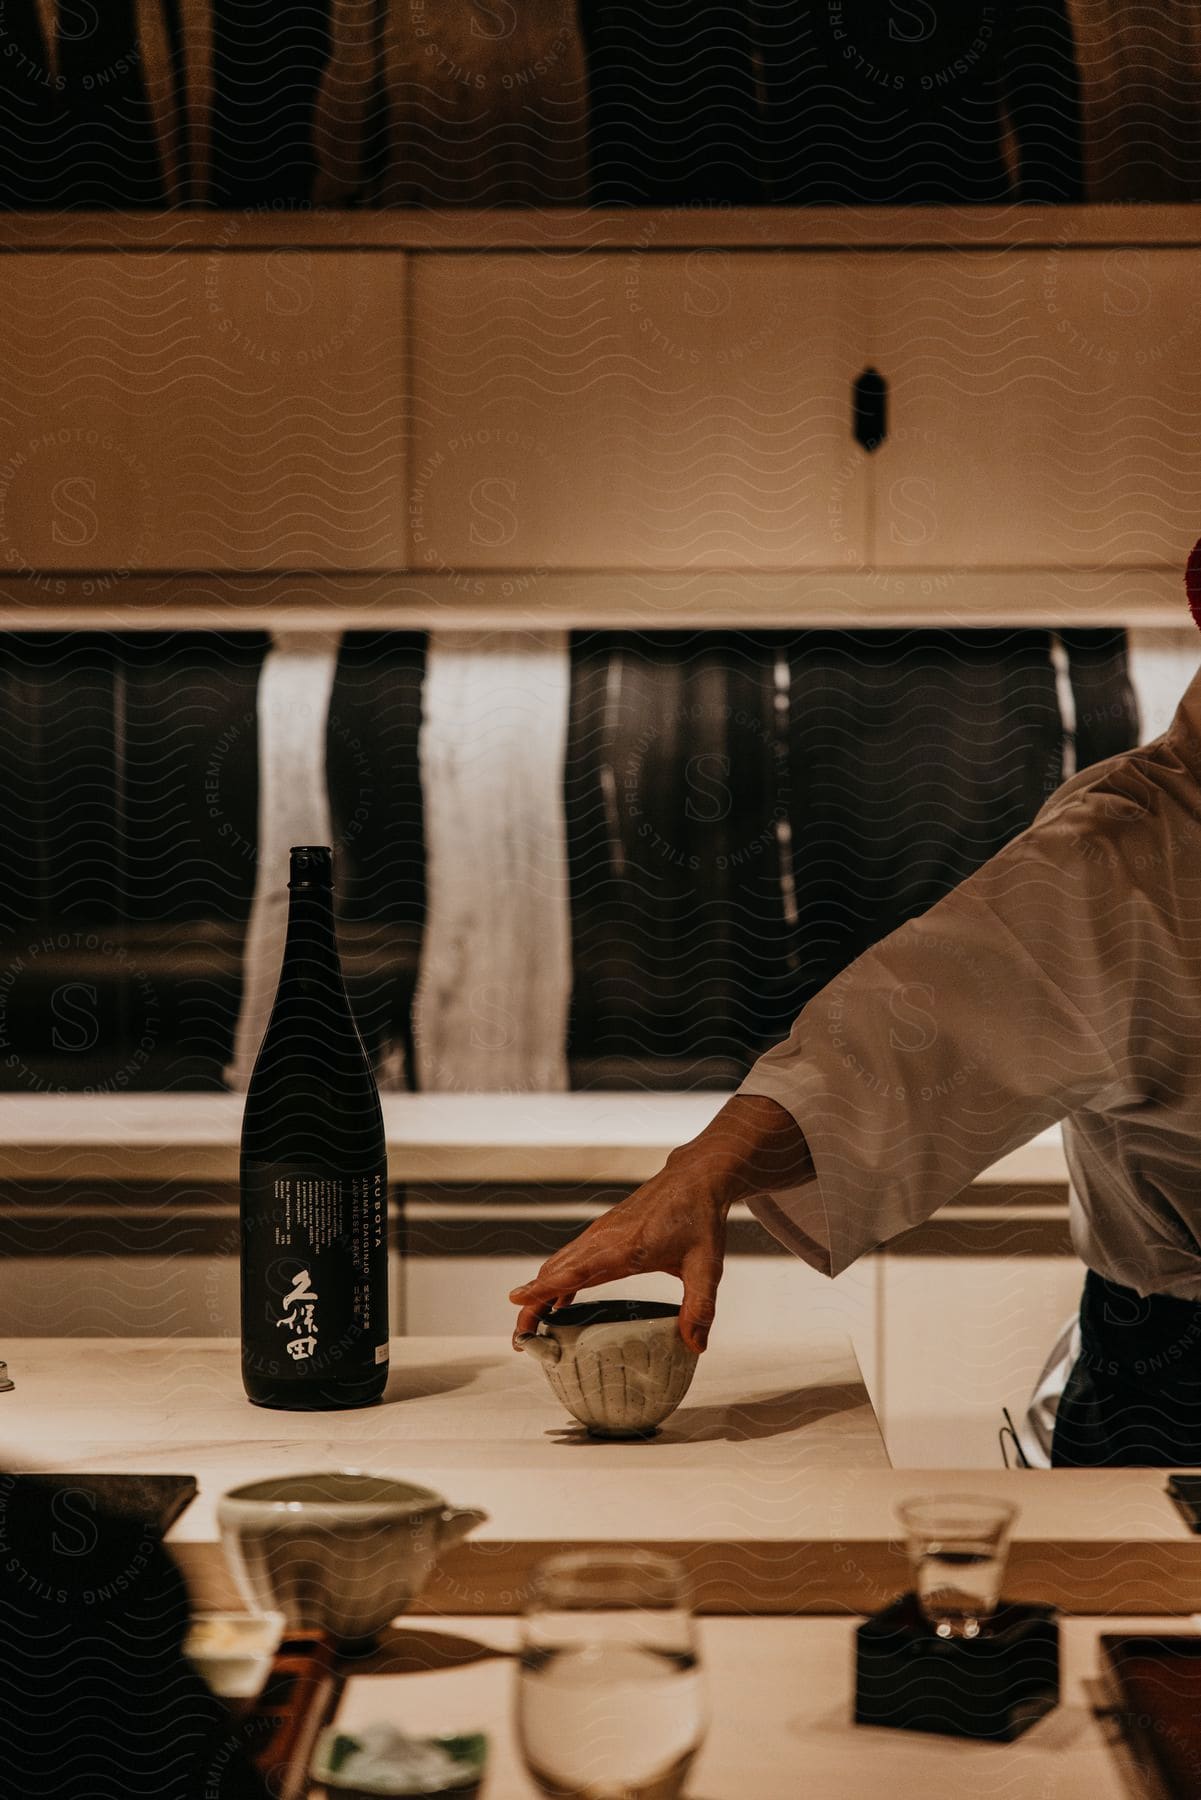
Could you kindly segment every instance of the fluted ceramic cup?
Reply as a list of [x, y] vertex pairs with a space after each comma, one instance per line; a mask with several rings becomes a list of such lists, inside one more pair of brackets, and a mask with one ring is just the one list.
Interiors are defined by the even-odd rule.
[[427, 1488], [354, 1470], [344, 1470], [266, 1478], [229, 1490], [218, 1502], [217, 1517], [225, 1554], [245, 1599], [254, 1609], [282, 1611], [291, 1633], [325, 1632], [343, 1645], [368, 1644], [394, 1617], [406, 1610], [425, 1584], [440, 1553], [487, 1519], [484, 1511], [451, 1507], [439, 1494]]
[[538, 1332], [523, 1337], [521, 1346], [540, 1361], [551, 1387], [564, 1406], [593, 1435], [610, 1439], [651, 1436], [679, 1405], [691, 1384], [698, 1360], [679, 1335], [679, 1306], [643, 1301], [609, 1300], [572, 1305], [555, 1312], [542, 1321]]

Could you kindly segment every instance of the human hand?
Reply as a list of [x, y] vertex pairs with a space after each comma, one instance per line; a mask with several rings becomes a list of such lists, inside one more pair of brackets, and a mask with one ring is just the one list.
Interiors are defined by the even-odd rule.
[[588, 1226], [578, 1237], [547, 1260], [534, 1279], [512, 1290], [510, 1298], [520, 1309], [513, 1341], [516, 1349], [552, 1308], [569, 1304], [579, 1290], [650, 1271], [677, 1276], [685, 1286], [678, 1327], [686, 1345], [698, 1354], [704, 1350], [715, 1315], [716, 1294], [724, 1263], [726, 1216], [730, 1203], [708, 1190], [702, 1176], [677, 1171], [670, 1166]]

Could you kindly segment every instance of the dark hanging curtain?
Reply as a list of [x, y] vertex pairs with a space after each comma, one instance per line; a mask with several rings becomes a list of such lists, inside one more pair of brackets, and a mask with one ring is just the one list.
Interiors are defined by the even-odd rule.
[[1057, 634], [1067, 656], [1074, 719], [1073, 761], [1076, 769], [1084, 769], [1139, 742], [1140, 732], [1137, 702], [1128, 672], [1126, 631], [1119, 628], [1066, 629]]
[[316, 171], [312, 125], [319, 83], [330, 53], [329, 0], [211, 0], [213, 101], [211, 121], [209, 201], [215, 206], [235, 208], [307, 203], [313, 195]]
[[960, 0], [953, 6], [916, 0], [885, 6], [877, 0], [758, 0], [755, 5], [711, 3], [697, 9], [675, 0], [583, 0], [581, 14], [590, 61], [592, 196], [596, 204], [927, 204], [1082, 200], [1083, 192], [1079, 82], [1071, 23], [1063, 0]]
[[[784, 1034], [798, 1010], [864, 949], [938, 900], [1029, 824], [1063, 777], [1067, 747], [1049, 635], [1025, 631], [814, 632], [791, 634], [579, 634], [574, 640], [567, 799], [575, 968], [570, 1056], [576, 1086], [722, 1087], [737, 1079], [762, 1048]], [[1076, 766], [1136, 743], [1137, 723], [1120, 632], [1064, 633], [1076, 718]]]
[[[220, 1088], [231, 1051], [242, 981], [242, 952], [257, 868], [258, 744], [257, 689], [267, 641], [258, 633], [8, 633], [0, 637], [0, 847], [6, 879], [0, 909], [0, 1086], [21, 1092], [117, 1083], [123, 1088]], [[339, 873], [339, 927], [356, 1014], [366, 1041], [380, 1061], [407, 1040], [425, 904], [421, 790], [417, 751], [425, 645], [423, 633], [347, 633], [339, 654], [326, 738], [331, 820]]]
[[1064, 0], [956, 0], [955, 5], [909, 0], [886, 6], [875, 0], [820, 0], [811, 6], [792, 0], [758, 0], [765, 118], [764, 151], [770, 199], [785, 204], [934, 204], [1022, 202], [1073, 202], [1083, 200], [1080, 91], [1071, 21]]
[[735, 1077], [757, 1032], [763, 997], [779, 985], [778, 964], [784, 950], [776, 818], [789, 805], [787, 745], [774, 705], [775, 652], [769, 639], [731, 633], [647, 634], [591, 632], [574, 637], [566, 792], [574, 964], [571, 1051], [575, 1085], [724, 1086]]
[[328, 783], [337, 880], [338, 925], [347, 983], [360, 1032], [377, 1068], [385, 1068], [399, 1047], [409, 1072], [415, 1067], [409, 1022], [416, 985], [426, 902], [422, 790], [418, 751], [425, 658], [424, 633], [354, 632], [345, 635], [338, 656], [326, 733]]
[[6, 54], [0, 57], [0, 206], [7, 208], [42, 208], [62, 204], [63, 171], [54, 165], [54, 127], [58, 108], [57, 82], [42, 35], [34, 0], [22, 0], [6, 9]]
[[162, 206], [166, 199], [162, 162], [142, 75], [136, 9], [132, 0], [112, 0], [85, 5], [58, 6], [57, 59], [62, 84], [56, 100], [54, 159], [61, 173], [66, 204], [83, 207]]
[[961, 0], [955, 5], [867, 0], [705, 0], [541, 0], [507, 21], [504, 9], [413, 8], [401, 0], [62, 0], [6, 0], [0, 32], [0, 205], [11, 207], [156, 207], [193, 201], [231, 208], [324, 204], [803, 204], [1070, 201], [1082, 198], [1080, 98], [1072, 28], [1065, 0]]
[[[946, 893], [1031, 820], [1073, 757], [1079, 767], [1137, 741], [1121, 631], [1063, 632], [1075, 742], [1066, 744], [1050, 636], [1037, 632], [592, 633], [575, 635], [565, 792], [574, 965], [570, 1060], [576, 1087], [728, 1088], [803, 1005], [860, 951]], [[266, 643], [259, 634], [12, 633], [0, 642], [0, 858], [7, 873], [0, 919], [6, 951], [0, 975], [0, 1084], [12, 1090], [220, 1088], [233, 1037], [257, 850], [257, 685]], [[376, 1061], [412, 1067], [410, 1018], [426, 904], [419, 743], [425, 647], [422, 633], [351, 632], [341, 646], [327, 728], [327, 762], [343, 946], [357, 1016]]]
[[755, 43], [748, 6], [711, 0], [698, 7], [689, 0], [582, 0], [580, 15], [587, 49], [590, 99], [591, 198], [596, 205], [754, 204], [763, 200]]
[[[317, 188], [314, 112], [331, 53], [330, 0], [160, 0], [140, 12], [134, 0], [59, 0], [42, 11], [33, 0], [6, 0], [0, 25], [0, 208], [159, 208], [191, 199], [231, 208], [309, 204]], [[153, 23], [153, 37], [139, 35], [139, 21]]]
[[795, 1011], [862, 951], [956, 886], [1029, 823], [1063, 776], [1063, 727], [1046, 633], [989, 631], [809, 633], [792, 650], [793, 692], [789, 740], [795, 777], [794, 850], [797, 914], [792, 940], [795, 964], [784, 1012]]
[[57, 31], [45, 33], [35, 0], [6, 0], [0, 33], [0, 207], [45, 208], [163, 207], [167, 196], [159, 138], [143, 78], [143, 52], [133, 0], [72, 0], [53, 9]]
[[243, 942], [254, 888], [257, 834], [257, 682], [266, 641], [257, 634], [6, 633], [0, 640], [0, 846], [5, 873], [0, 929], [5, 949], [0, 976], [0, 1086], [17, 1091], [220, 1088], [236, 1022]]

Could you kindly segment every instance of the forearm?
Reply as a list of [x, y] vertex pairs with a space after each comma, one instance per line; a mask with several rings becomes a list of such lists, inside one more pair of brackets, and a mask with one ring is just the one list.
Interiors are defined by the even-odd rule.
[[797, 1186], [814, 1178], [814, 1167], [804, 1135], [790, 1113], [774, 1100], [754, 1095], [738, 1095], [731, 1098], [698, 1136], [670, 1153], [666, 1171], [683, 1177], [726, 1215], [735, 1201]]

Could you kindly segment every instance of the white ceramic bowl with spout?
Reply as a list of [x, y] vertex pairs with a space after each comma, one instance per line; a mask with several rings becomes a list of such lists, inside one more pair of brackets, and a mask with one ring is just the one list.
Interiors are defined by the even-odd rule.
[[424, 1586], [440, 1553], [487, 1520], [483, 1511], [452, 1507], [433, 1490], [354, 1469], [265, 1478], [230, 1490], [218, 1502], [217, 1517], [225, 1554], [245, 1599], [254, 1609], [281, 1611], [291, 1633], [324, 1632], [343, 1644], [370, 1641], [396, 1616], [406, 1610]]
[[679, 1336], [679, 1306], [653, 1302], [609, 1300], [576, 1304], [558, 1310], [544, 1318], [537, 1333], [522, 1336], [522, 1347], [541, 1362], [548, 1381], [563, 1405], [594, 1436], [612, 1438], [633, 1438], [651, 1436], [679, 1405], [690, 1385], [699, 1359]]

